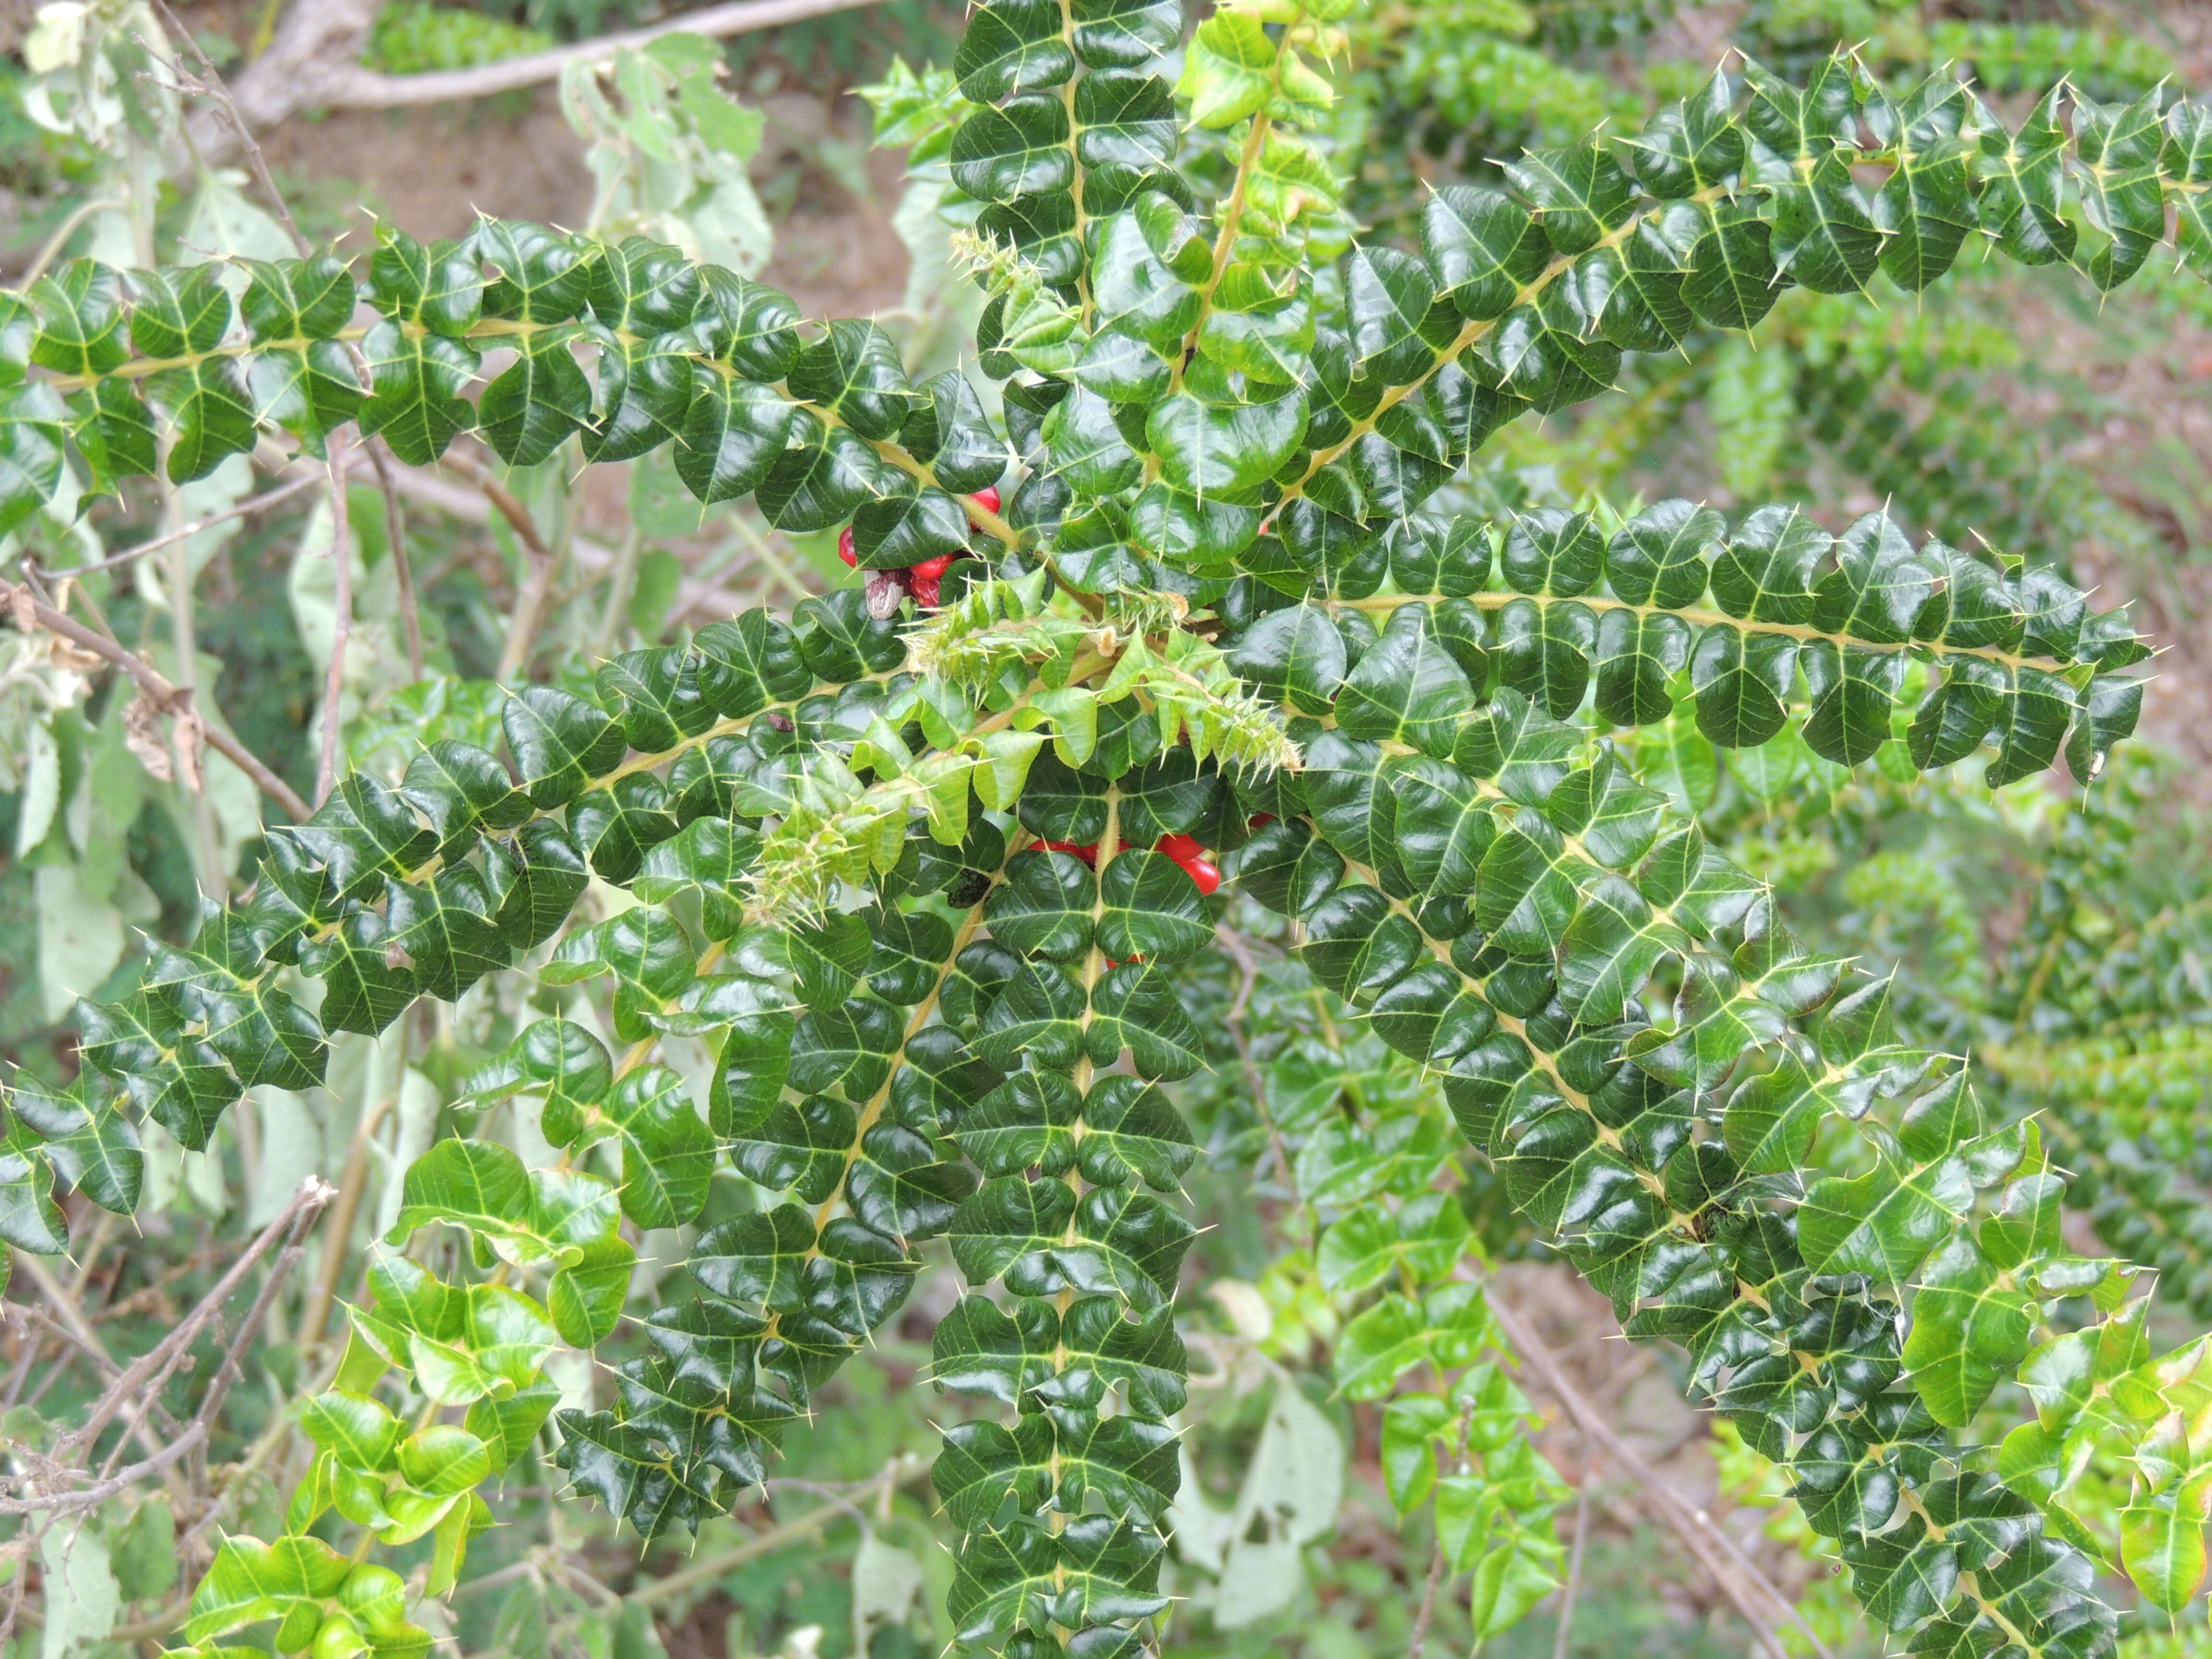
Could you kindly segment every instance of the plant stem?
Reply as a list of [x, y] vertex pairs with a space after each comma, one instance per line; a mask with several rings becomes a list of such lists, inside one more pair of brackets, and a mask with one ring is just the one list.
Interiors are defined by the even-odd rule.
[[441, 462], [469, 480], [505, 519], [524, 549], [527, 565], [495, 677], [502, 683], [525, 670], [541, 623], [550, 586], [555, 557], [529, 511], [489, 466], [466, 455], [449, 453]]
[[[182, 750], [197, 747], [196, 718], [175, 720], [173, 730], [184, 765], [181, 778], [193, 827], [199, 883], [203, 892], [216, 896], [227, 892], [227, 876], [211, 802], [202, 785], [197, 756], [184, 757]], [[179, 689], [188, 701], [195, 698], [198, 669], [194, 593], [195, 578], [189, 539], [172, 538], [167, 550], [168, 577], [173, 651]], [[164, 518], [173, 524], [181, 497], [163, 471], [161, 481]]]
[[334, 560], [334, 629], [330, 660], [326, 671], [322, 733], [314, 799], [319, 809], [327, 799], [335, 782], [345, 665], [352, 629], [352, 542], [342, 440], [334, 436], [330, 447], [329, 469], [332, 532], [330, 556]]
[[321, 1347], [325, 1323], [346, 1264], [352, 1226], [365, 1187], [370, 1163], [370, 1146], [375, 1132], [392, 1103], [392, 1096], [386, 1096], [364, 1105], [341, 1176], [329, 1228], [325, 1231], [324, 1251], [301, 1319], [297, 1338], [303, 1353]]
[[596, 644], [597, 654], [604, 658], [611, 653], [621, 639], [633, 590], [641, 544], [641, 535], [634, 520], [627, 530], [608, 580], [608, 589]]
[[378, 475], [385, 505], [387, 546], [392, 557], [408, 653], [410, 683], [422, 679], [424, 669], [422, 638], [418, 605], [405, 539], [405, 525], [392, 466], [386, 458], [385, 441], [380, 435], [363, 445]]
[[908, 1468], [902, 1459], [866, 1485], [853, 1492], [844, 1502], [826, 1503], [793, 1521], [778, 1525], [714, 1556], [706, 1558], [632, 1592], [627, 1600], [641, 1607], [676, 1598], [690, 1589], [712, 1583], [738, 1565], [810, 1534], [840, 1517], [884, 1486], [896, 1486]]
[[874, 3], [874, 0], [733, 0], [729, 3], [681, 14], [659, 23], [477, 67], [399, 75], [380, 74], [349, 64], [329, 76], [332, 84], [319, 91], [315, 101], [321, 107], [393, 108], [477, 98], [556, 80], [570, 63], [598, 63], [612, 58], [617, 50], [635, 48], [678, 29], [720, 38], [767, 28]]
[[1426, 1578], [1423, 1598], [1409, 1642], [1408, 1659], [1422, 1659], [1445, 1565], [1444, 1551], [1440, 1538], [1435, 1547]]
[[70, 213], [52, 234], [15, 284], [19, 292], [28, 291], [66, 246], [70, 239], [93, 216], [100, 211], [122, 210], [128, 204], [112, 198], [100, 198], [83, 203]]
[[50, 580], [68, 580], [126, 565], [154, 552], [187, 540], [217, 525], [261, 512], [297, 495], [322, 485], [322, 476], [312, 471], [228, 508], [163, 533], [104, 559], [62, 570], [44, 573]]
[[[26, 604], [37, 625], [99, 655], [129, 674], [151, 701], [167, 712], [190, 708], [191, 693], [172, 684], [142, 659], [125, 650], [117, 642], [73, 620], [24, 590], [0, 582], [0, 600], [12, 604], [20, 622]], [[282, 778], [221, 727], [206, 722], [202, 728], [208, 743], [243, 770], [266, 793], [297, 821], [305, 822], [313, 810]]]
[[166, 0], [151, 0], [171, 37], [183, 45], [198, 64], [201, 81], [195, 89], [211, 100], [236, 135], [255, 181], [284, 228], [301, 258], [307, 258], [313, 251], [272, 179], [264, 154], [216, 67], [202, 49], [196, 38], [176, 16]]
[[1595, 1476], [1595, 1465], [1586, 1472], [1577, 1492], [1574, 1534], [1571, 1550], [1568, 1573], [1564, 1587], [1553, 1649], [1553, 1659], [1567, 1659], [1571, 1626], [1576, 1608], [1586, 1545], [1589, 1513], [1589, 1489]]
[[1751, 1563], [1723, 1547], [1726, 1537], [1707, 1516], [1662, 1481], [1656, 1471], [1595, 1412], [1567, 1380], [1555, 1357], [1520, 1314], [1492, 1293], [1486, 1297], [1492, 1316], [1513, 1352], [1534, 1371], [1579, 1429], [1640, 1487], [1660, 1518], [1668, 1523], [1750, 1626], [1761, 1652], [1783, 1659], [1785, 1652], [1775, 1631], [1775, 1615], [1798, 1625], [1820, 1659], [1834, 1657], [1788, 1600]]

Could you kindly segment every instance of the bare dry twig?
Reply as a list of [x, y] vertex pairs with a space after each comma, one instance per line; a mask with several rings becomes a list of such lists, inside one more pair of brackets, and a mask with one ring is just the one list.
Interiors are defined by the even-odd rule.
[[335, 782], [346, 659], [350, 642], [353, 620], [352, 568], [353, 552], [342, 439], [334, 434], [330, 445], [329, 472], [332, 536], [329, 555], [333, 562], [334, 591], [334, 629], [330, 661], [326, 671], [322, 729], [314, 799], [318, 808], [326, 800]]
[[[0, 600], [12, 608], [20, 628], [27, 611], [39, 627], [98, 655], [130, 675], [147, 697], [163, 712], [177, 714], [193, 713], [191, 696], [173, 684], [152, 666], [112, 640], [68, 617], [23, 589], [0, 581]], [[312, 816], [313, 809], [273, 770], [226, 732], [205, 721], [201, 727], [208, 743], [240, 768], [265, 793], [300, 823]]]
[[1663, 1482], [1656, 1472], [1571, 1386], [1554, 1357], [1528, 1322], [1496, 1295], [1487, 1298], [1491, 1314], [1515, 1353], [1538, 1377], [1584, 1435], [1642, 1490], [1650, 1506], [1674, 1531], [1751, 1627], [1761, 1650], [1774, 1659], [1785, 1659], [1786, 1653], [1776, 1632], [1777, 1618], [1797, 1625], [1820, 1659], [1834, 1657], [1778, 1589], [1734, 1547], [1711, 1518]]
[[423, 677], [423, 646], [418, 605], [405, 540], [405, 528], [392, 462], [387, 459], [387, 446], [380, 435], [363, 445], [378, 475], [385, 505], [386, 543], [392, 562], [408, 653], [410, 681], [418, 681]]
[[[204, 1447], [239, 1370], [244, 1348], [261, 1326], [282, 1284], [301, 1255], [306, 1234], [337, 1191], [318, 1176], [309, 1176], [194, 1310], [161, 1342], [115, 1377], [84, 1422], [57, 1442], [58, 1458], [43, 1459], [28, 1479], [55, 1489], [0, 1500], [0, 1516], [75, 1512], [90, 1509], [150, 1475], [162, 1473], [189, 1455], [194, 1458], [195, 1487], [204, 1488]], [[241, 1280], [281, 1238], [284, 1245], [244, 1320], [240, 1322], [191, 1421], [136, 1464], [110, 1468], [89, 1485], [60, 1486], [82, 1478], [80, 1460], [106, 1424], [136, 1401], [138, 1407], [132, 1427], [143, 1437], [145, 1419], [157, 1406], [157, 1396], [191, 1344], [216, 1319]], [[100, 1346], [88, 1328], [75, 1334], [97, 1352]], [[56, 1303], [65, 1323], [71, 1323], [65, 1303]], [[40, 1280], [52, 1300], [51, 1274]]]
[[1589, 1524], [1590, 1488], [1595, 1475], [1595, 1465], [1586, 1472], [1577, 1492], [1575, 1523], [1567, 1577], [1563, 1586], [1553, 1648], [1553, 1659], [1567, 1659], [1572, 1624], [1581, 1583]]
[[1407, 1659], [1423, 1659], [1429, 1630], [1432, 1621], [1437, 1599], [1443, 1577], [1447, 1558], [1440, 1538], [1434, 1547], [1417, 1617], [1409, 1642]]
[[322, 1258], [301, 1316], [297, 1339], [304, 1353], [320, 1350], [329, 1316], [346, 1262], [351, 1231], [369, 1171], [371, 1141], [392, 1103], [390, 1095], [364, 1105], [343, 1165]]
[[[295, 0], [271, 45], [240, 76], [238, 97], [246, 119], [265, 127], [305, 108], [390, 108], [470, 100], [554, 81], [570, 64], [599, 62], [676, 31], [725, 38], [873, 3], [875, 0], [738, 0], [675, 15], [661, 22], [477, 67], [405, 75], [386, 75], [361, 67], [362, 48], [379, 7], [378, 0]], [[212, 131], [198, 136], [211, 154], [220, 154], [225, 135]]]
[[505, 519], [524, 549], [527, 568], [514, 610], [495, 678], [506, 682], [526, 667], [549, 600], [556, 559], [528, 509], [489, 466], [469, 455], [450, 451], [440, 464], [467, 478]]
[[318, 1177], [311, 1176], [301, 1183], [283, 1211], [245, 1249], [202, 1302], [156, 1346], [131, 1364], [108, 1395], [97, 1402], [83, 1423], [61, 1438], [57, 1449], [67, 1449], [88, 1445], [130, 1395], [146, 1388], [151, 1378], [156, 1387], [208, 1323], [235, 1292], [237, 1286], [304, 1212], [319, 1212], [336, 1193]]
[[[204, 1395], [191, 1427], [196, 1437], [192, 1451], [192, 1479], [195, 1490], [204, 1496], [206, 1492], [205, 1442], [222, 1405], [240, 1375], [244, 1349], [264, 1321], [283, 1284], [303, 1255], [306, 1235], [337, 1191], [319, 1177], [310, 1176], [296, 1193], [290, 1208], [296, 1212], [276, 1260], [273, 1262], [255, 1299], [238, 1328]], [[273, 1236], [276, 1224], [273, 1223], [262, 1237]]]
[[1217, 938], [1224, 951], [1238, 965], [1241, 981], [1224, 1022], [1239, 1054], [1240, 1065], [1258, 1115], [1267, 1133], [1279, 1180], [1285, 1191], [1295, 1196], [1297, 1189], [1289, 1151], [1266, 1099], [1264, 1081], [1253, 1056], [1243, 1019], [1261, 969], [1248, 939], [1226, 926], [1217, 930]]
[[321, 478], [313, 474], [290, 480], [223, 511], [212, 514], [179, 528], [155, 537], [102, 560], [44, 574], [53, 580], [71, 579], [130, 563], [147, 555], [191, 538], [218, 525], [264, 511], [319, 484]]
[[176, 16], [166, 0], [151, 0], [171, 38], [189, 51], [198, 66], [198, 84], [180, 88], [211, 99], [238, 140], [258, 186], [280, 220], [301, 259], [311, 256], [313, 249], [274, 181], [262, 150], [252, 137], [250, 124], [213, 62], [202, 49], [197, 38]]

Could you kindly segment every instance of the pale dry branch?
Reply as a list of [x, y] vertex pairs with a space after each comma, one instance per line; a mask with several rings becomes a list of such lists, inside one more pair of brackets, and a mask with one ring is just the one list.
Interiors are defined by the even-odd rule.
[[342, 439], [333, 434], [328, 470], [332, 529], [329, 556], [333, 561], [334, 592], [334, 628], [330, 660], [326, 670], [322, 730], [314, 798], [319, 809], [327, 799], [336, 780], [345, 663], [351, 640], [353, 617], [351, 532]]
[[[359, 60], [381, 0], [296, 0], [268, 48], [240, 76], [234, 106], [246, 125], [266, 127], [307, 109], [392, 108], [471, 100], [556, 81], [570, 64], [600, 62], [676, 32], [726, 39], [874, 3], [876, 0], [740, 0], [678, 15], [654, 24], [477, 67], [393, 76], [362, 68]], [[216, 123], [194, 136], [211, 155], [222, 155], [234, 141]]]
[[43, 573], [52, 580], [67, 580], [126, 565], [149, 554], [189, 539], [222, 523], [262, 512], [313, 488], [321, 482], [320, 475], [311, 473], [289, 481], [222, 511], [210, 514], [99, 561], [66, 569]]
[[423, 678], [424, 655], [419, 611], [405, 540], [405, 531], [392, 459], [388, 458], [386, 442], [380, 436], [362, 444], [378, 476], [386, 510], [386, 539], [392, 563], [408, 653], [410, 683]]
[[[131, 676], [148, 698], [160, 708], [173, 714], [191, 712], [191, 694], [174, 685], [152, 666], [112, 640], [68, 617], [37, 598], [27, 589], [0, 582], [0, 599], [13, 611], [20, 628], [27, 611], [38, 627], [103, 659]], [[221, 726], [203, 722], [202, 730], [208, 743], [229, 759], [297, 822], [306, 822], [313, 810], [273, 770]]]
[[1761, 1652], [1774, 1659], [1787, 1659], [1776, 1629], [1780, 1620], [1796, 1624], [1820, 1659], [1834, 1656], [1777, 1588], [1738, 1550], [1709, 1516], [1667, 1485], [1656, 1472], [1576, 1390], [1532, 1326], [1494, 1294], [1488, 1297], [1489, 1310], [1512, 1350], [1539, 1378], [1580, 1431], [1640, 1488], [1649, 1506], [1675, 1534], [1753, 1630]]
[[347, 1260], [350, 1235], [370, 1169], [370, 1148], [374, 1133], [392, 1104], [392, 1097], [387, 1096], [364, 1105], [343, 1169], [323, 1255], [298, 1328], [298, 1340], [303, 1352], [319, 1350]]
[[1437, 1595], [1443, 1578], [1447, 1559], [1440, 1539], [1434, 1547], [1425, 1584], [1423, 1595], [1408, 1645], [1408, 1659], [1424, 1659], [1428, 1632], [1431, 1624]]
[[143, 1390], [159, 1372], [163, 1377], [235, 1291], [238, 1285], [304, 1212], [319, 1212], [337, 1193], [319, 1177], [310, 1176], [297, 1188], [283, 1209], [246, 1248], [199, 1304], [157, 1345], [132, 1363], [103, 1399], [95, 1404], [85, 1422], [62, 1437], [57, 1449], [82, 1447], [94, 1438], [130, 1395]]
[[1567, 1659], [1571, 1631], [1583, 1566], [1589, 1524], [1590, 1490], [1595, 1474], [1595, 1466], [1586, 1471], [1577, 1492], [1574, 1531], [1570, 1553], [1568, 1574], [1563, 1586], [1553, 1647], [1553, 1659]]
[[518, 592], [495, 678], [504, 683], [526, 668], [550, 599], [556, 557], [527, 508], [489, 465], [465, 453], [452, 452], [442, 458], [440, 464], [467, 478], [507, 523], [524, 549], [526, 568], [521, 586]]
[[301, 258], [310, 258], [313, 248], [300, 228], [283, 195], [275, 184], [260, 147], [252, 136], [251, 125], [215, 64], [200, 46], [198, 38], [175, 15], [166, 0], [151, 0], [172, 40], [179, 42], [191, 54], [198, 67], [198, 81], [179, 89], [207, 98], [216, 106], [240, 146], [257, 185], [282, 223]]
[[[495, 514], [507, 517], [480, 489], [460, 486], [433, 471], [401, 464], [392, 468], [397, 491], [407, 501], [439, 514], [477, 526], [488, 525]], [[713, 580], [686, 578], [667, 614], [672, 621], [694, 617], [725, 617], [760, 601], [722, 586], [719, 577]], [[776, 574], [791, 601], [810, 598], [810, 591], [739, 517], [728, 521], [746, 544], [746, 550]], [[619, 550], [578, 533], [568, 540], [569, 553], [583, 574], [596, 578], [612, 569], [619, 557]], [[451, 453], [438, 464], [462, 472]]]
[[[144, 1479], [164, 1473], [189, 1455], [204, 1478], [204, 1448], [239, 1371], [245, 1346], [258, 1331], [282, 1284], [302, 1252], [303, 1237], [337, 1190], [311, 1176], [191, 1314], [153, 1350], [116, 1376], [84, 1423], [56, 1443], [58, 1457], [36, 1459], [29, 1480], [55, 1488], [22, 1498], [0, 1498], [0, 1516], [73, 1513], [94, 1508]], [[158, 1407], [158, 1395], [193, 1340], [219, 1316], [231, 1292], [281, 1237], [284, 1246], [246, 1316], [240, 1322], [191, 1421], [164, 1440], [155, 1442], [149, 1455], [133, 1465], [109, 1468], [91, 1483], [63, 1486], [60, 1483], [82, 1480], [83, 1471], [73, 1460], [88, 1449], [100, 1430], [134, 1401], [138, 1406], [132, 1431], [146, 1439], [145, 1419]], [[59, 1316], [55, 1322], [113, 1370], [100, 1344], [52, 1274], [32, 1272]]]

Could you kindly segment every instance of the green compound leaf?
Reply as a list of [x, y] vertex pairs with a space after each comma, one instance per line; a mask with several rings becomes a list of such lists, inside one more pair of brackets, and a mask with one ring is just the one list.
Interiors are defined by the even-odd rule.
[[295, 1649], [306, 1646], [321, 1624], [325, 1603], [336, 1598], [356, 1568], [344, 1556], [313, 1538], [283, 1536], [270, 1543], [241, 1535], [225, 1540], [193, 1597], [186, 1629], [187, 1638], [198, 1642], [266, 1620], [277, 1620], [276, 1639]]
[[1443, 1285], [1427, 1292], [1420, 1301], [1394, 1291], [1352, 1322], [1339, 1341], [1336, 1364], [1339, 1388], [1351, 1399], [1379, 1399], [1389, 1394], [1397, 1379], [1418, 1365], [1429, 1364], [1453, 1370], [1473, 1362], [1486, 1346], [1498, 1340], [1479, 1287], [1462, 1284]]
[[1424, 1282], [1445, 1277], [1464, 1251], [1468, 1234], [1467, 1218], [1447, 1194], [1426, 1193], [1392, 1213], [1365, 1208], [1352, 1211], [1324, 1234], [1317, 1261], [1323, 1284], [1333, 1291], [1364, 1290], [1406, 1271]]
[[412, 334], [387, 320], [373, 327], [361, 344], [371, 374], [371, 392], [359, 410], [358, 422], [364, 434], [381, 434], [397, 457], [409, 465], [427, 465], [441, 455], [455, 436], [475, 424], [475, 411], [459, 394], [475, 375], [482, 359], [476, 350], [441, 333]]

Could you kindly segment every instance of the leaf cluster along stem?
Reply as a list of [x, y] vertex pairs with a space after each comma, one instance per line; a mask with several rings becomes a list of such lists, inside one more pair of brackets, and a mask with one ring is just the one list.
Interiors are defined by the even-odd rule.
[[[1314, 476], [1349, 452], [1361, 437], [1374, 431], [1382, 415], [1428, 385], [1437, 373], [1490, 335], [1512, 310], [1535, 301], [1562, 276], [1576, 268], [1583, 255], [1553, 257], [1540, 273], [1516, 290], [1510, 307], [1498, 318], [1467, 320], [1449, 343], [1437, 349], [1429, 367], [1407, 383], [1385, 388], [1370, 415], [1353, 421], [1347, 436], [1312, 453], [1300, 477], [1285, 486], [1281, 500], [1284, 505], [1301, 495]], [[1594, 246], [1595, 249], [1619, 249], [1636, 232], [1643, 217], [1638, 214], [1607, 232]], [[1723, 185], [1711, 185], [1698, 191], [1686, 199], [1704, 206], [1728, 198], [1730, 193]]]
[[[1953, 645], [1936, 640], [1878, 641], [1810, 625], [1741, 617], [1699, 606], [1671, 607], [1654, 603], [1634, 603], [1601, 593], [1564, 595], [1492, 589], [1463, 595], [1464, 602], [1481, 611], [1497, 611], [1513, 605], [1528, 605], [1539, 609], [1575, 606], [1596, 615], [1613, 611], [1641, 618], [1670, 616], [1698, 630], [1721, 627], [1745, 635], [1761, 635], [1808, 642], [1820, 641], [1844, 645], [1854, 653], [1907, 655], [1934, 661], [1967, 657], [2014, 669], [2029, 668], [2057, 674], [2072, 665], [2051, 656], [2005, 651], [1997, 647]], [[1432, 605], [1447, 602], [1453, 595], [1391, 593], [1358, 599], [1329, 599], [1322, 602], [1329, 611], [1374, 612], [1386, 615], [1408, 605]]]

